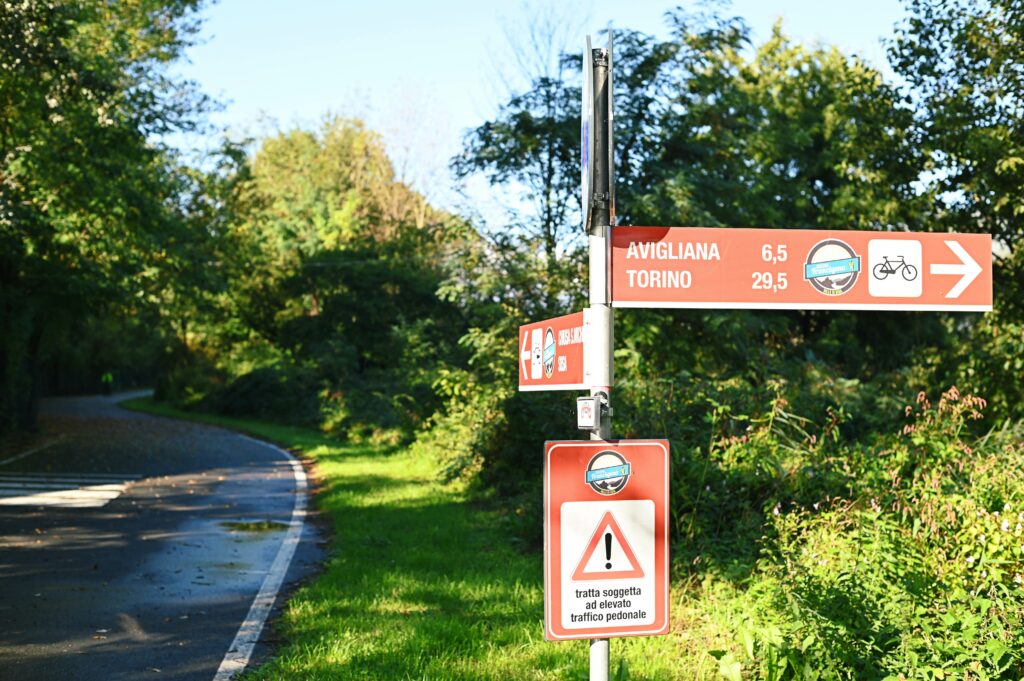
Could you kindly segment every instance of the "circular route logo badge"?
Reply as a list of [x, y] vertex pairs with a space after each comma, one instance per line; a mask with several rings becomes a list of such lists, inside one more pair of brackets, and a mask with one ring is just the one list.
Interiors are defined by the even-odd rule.
[[555, 336], [552, 328], [548, 327], [545, 333], [543, 351], [543, 366], [545, 377], [550, 378], [554, 370], [557, 346], [556, 345]]
[[589, 462], [585, 476], [587, 484], [596, 492], [603, 495], [610, 496], [618, 493], [625, 487], [631, 474], [631, 466], [621, 455], [613, 451], [607, 450], [598, 453]]
[[838, 239], [827, 239], [817, 243], [810, 249], [805, 262], [804, 279], [810, 283], [816, 290], [825, 295], [832, 296], [842, 295], [851, 289], [857, 282], [861, 268], [861, 259], [849, 245]]

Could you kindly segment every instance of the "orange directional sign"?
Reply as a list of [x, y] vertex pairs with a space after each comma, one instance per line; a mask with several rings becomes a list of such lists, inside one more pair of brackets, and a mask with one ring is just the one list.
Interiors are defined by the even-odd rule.
[[666, 634], [669, 630], [668, 607], [668, 442], [664, 440], [623, 440], [615, 441], [554, 441], [545, 443], [545, 637], [551, 640]]
[[585, 311], [521, 326], [519, 333], [519, 391], [554, 390], [582, 390], [588, 387], [585, 383]]
[[885, 232], [860, 231], [705, 228], [618, 227], [613, 230], [612, 293], [614, 307], [650, 307], [987, 311], [992, 309], [992, 252], [990, 235], [977, 234]]

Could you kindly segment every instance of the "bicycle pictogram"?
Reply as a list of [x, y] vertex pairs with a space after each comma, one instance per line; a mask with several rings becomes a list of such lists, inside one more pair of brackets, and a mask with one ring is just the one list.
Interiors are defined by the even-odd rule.
[[907, 282], [914, 281], [918, 275], [918, 269], [905, 261], [905, 256], [899, 255], [897, 261], [890, 262], [887, 256], [883, 256], [883, 262], [876, 264], [872, 270], [873, 276], [879, 280], [884, 280], [888, 275], [897, 273], [902, 270], [902, 276]]

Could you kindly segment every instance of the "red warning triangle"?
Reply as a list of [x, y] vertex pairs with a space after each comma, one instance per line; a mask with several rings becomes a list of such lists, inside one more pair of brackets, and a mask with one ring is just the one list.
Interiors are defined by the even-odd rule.
[[[612, 513], [609, 511], [604, 514], [586, 548], [572, 576], [573, 581], [608, 579], [621, 579], [642, 578], [644, 573], [639, 564], [632, 549], [623, 534]], [[586, 567], [599, 547], [604, 551], [603, 540], [606, 532], [610, 532], [616, 539], [632, 569], [622, 570], [586, 571]]]

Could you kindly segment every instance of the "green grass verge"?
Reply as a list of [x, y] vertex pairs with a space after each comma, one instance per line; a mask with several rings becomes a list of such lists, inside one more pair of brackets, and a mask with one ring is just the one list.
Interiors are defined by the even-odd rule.
[[[584, 642], [547, 642], [543, 636], [543, 590], [542, 555], [522, 550], [505, 528], [499, 515], [471, 503], [460, 488], [440, 485], [432, 462], [413, 457], [407, 450], [386, 451], [366, 446], [342, 446], [313, 431], [174, 410], [144, 398], [123, 404], [131, 409], [238, 429], [297, 450], [314, 462], [320, 490], [315, 503], [333, 522], [334, 537], [323, 573], [292, 596], [277, 626], [286, 639], [272, 661], [245, 674], [244, 679], [426, 679], [437, 680], [588, 679], [588, 644]], [[685, 630], [668, 637], [617, 639], [612, 642], [612, 679], [689, 679], [717, 672], [719, 663], [702, 652], [695, 655], [693, 632]]]

